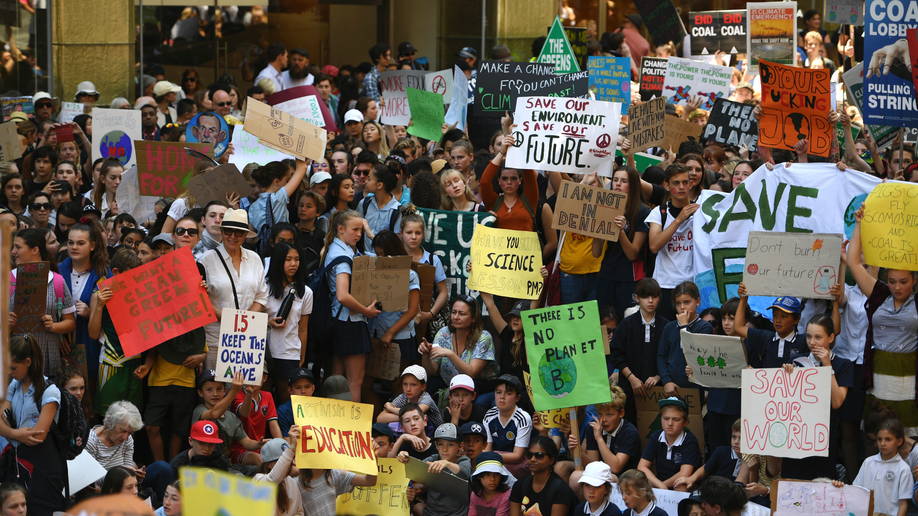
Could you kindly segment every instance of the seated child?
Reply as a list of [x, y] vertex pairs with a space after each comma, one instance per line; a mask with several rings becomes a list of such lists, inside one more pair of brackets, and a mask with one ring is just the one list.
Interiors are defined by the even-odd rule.
[[[688, 406], [680, 399], [672, 397], [659, 400], [661, 423], [662, 429], [653, 432], [649, 438], [638, 467], [652, 487], [660, 489], [674, 489], [674, 484], [677, 478], [690, 476], [701, 463], [701, 451], [697, 440], [694, 435], [684, 429], [689, 421]], [[656, 464], [656, 475], [650, 469], [650, 464]], [[680, 485], [676, 490], [685, 491], [685, 486]]]
[[[297, 368], [292, 373], [288, 381], [288, 391], [291, 396], [313, 396], [315, 389], [315, 379], [313, 374], [308, 368]], [[288, 429], [295, 424], [292, 407], [292, 401], [289, 400], [277, 407], [277, 423], [282, 433], [283, 437], [288, 437]]]
[[229, 459], [224, 455], [215, 451], [215, 446], [224, 443], [219, 436], [217, 426], [211, 421], [201, 420], [192, 425], [188, 441], [191, 446], [189, 450], [181, 452], [170, 461], [174, 477], [178, 477], [179, 468], [183, 466], [191, 466], [209, 468], [224, 471], [229, 471]]
[[508, 470], [518, 479], [529, 474], [529, 469], [524, 459], [524, 455], [528, 447], [532, 428], [532, 420], [529, 414], [517, 406], [523, 389], [521, 382], [516, 376], [505, 374], [493, 380], [495, 400], [495, 406], [487, 411], [483, 423], [488, 432], [488, 444], [485, 451], [495, 451], [502, 455]]
[[[269, 432], [271, 437], [276, 438], [284, 437], [278, 424], [278, 418], [273, 398], [270, 392], [261, 390], [270, 375], [265, 367], [261, 386], [253, 385], [248, 385], [236, 395], [231, 405], [232, 409], [242, 422], [244, 431], [249, 438], [257, 442], [262, 441]], [[258, 450], [248, 450], [238, 443], [234, 442], [231, 448], [231, 462], [258, 466], [262, 461]]]
[[[423, 461], [430, 464], [427, 472], [435, 474], [447, 474], [466, 480], [470, 477], [471, 469], [471, 460], [467, 457], [459, 457], [459, 451], [462, 438], [456, 426], [451, 423], [445, 423], [436, 428], [433, 439], [437, 449], [437, 453], [430, 456]], [[469, 509], [469, 502], [461, 503], [447, 494], [428, 487], [423, 516], [467, 516]], [[404, 451], [398, 454], [398, 460], [403, 463], [407, 463], [410, 455]]]
[[619, 486], [623, 500], [627, 508], [623, 513], [624, 516], [668, 516], [666, 512], [656, 505], [656, 500], [650, 480], [642, 470], [628, 470], [619, 478]]
[[453, 377], [450, 382], [448, 399], [449, 403], [445, 413], [445, 419], [459, 427], [463, 427], [469, 422], [475, 422], [482, 423], [485, 416], [485, 408], [473, 402], [477, 397], [473, 379], [466, 374], [458, 374]]
[[371, 437], [378, 447], [377, 452], [377, 458], [387, 458], [395, 442], [396, 438], [394, 432], [387, 424], [381, 423], [376, 423], [372, 424]]
[[684, 485], [687, 491], [692, 492], [697, 485], [699, 481], [709, 476], [719, 476], [735, 481], [743, 463], [740, 452], [741, 436], [741, 419], [737, 419], [733, 424], [732, 431], [731, 446], [721, 446], [716, 448], [707, 462], [690, 476], [677, 478], [674, 484], [674, 488]]
[[426, 415], [417, 403], [409, 402], [400, 409], [399, 416], [404, 433], [398, 438], [389, 453], [389, 458], [396, 458], [402, 451], [419, 460], [424, 460], [435, 452], [432, 442], [425, 432], [427, 421]]
[[426, 390], [427, 382], [427, 371], [419, 365], [410, 365], [402, 372], [402, 386], [403, 392], [385, 404], [385, 408], [377, 418], [377, 422], [384, 423], [396, 423], [400, 422], [399, 410], [409, 402], [418, 404], [435, 429], [443, 421], [436, 403]]
[[611, 503], [609, 498], [614, 480], [609, 465], [601, 461], [595, 461], [588, 464], [578, 482], [583, 484], [582, 489], [584, 501], [579, 504], [574, 511], [574, 515], [585, 514], [600, 516], [621, 516], [622, 512], [615, 504]]
[[[463, 454], [472, 461], [476, 461], [478, 456], [483, 453], [487, 445], [487, 441], [488, 433], [483, 424], [475, 422], [468, 422], [461, 427], [461, 431], [463, 436]], [[500, 463], [503, 464], [503, 459]]]
[[510, 489], [515, 481], [514, 477], [509, 473], [503, 465], [502, 457], [494, 452], [486, 452], [479, 455], [475, 461], [476, 469], [472, 475], [471, 488], [471, 497], [468, 516], [508, 516], [510, 507]]

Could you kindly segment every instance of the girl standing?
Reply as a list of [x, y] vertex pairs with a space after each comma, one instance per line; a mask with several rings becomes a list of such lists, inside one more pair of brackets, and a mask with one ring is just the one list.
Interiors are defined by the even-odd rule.
[[381, 161], [389, 155], [389, 146], [383, 133], [381, 126], [373, 119], [369, 119], [364, 124], [362, 130], [362, 140], [366, 149], [376, 154]]
[[[874, 512], [882, 514], [905, 516], [908, 510], [909, 500], [912, 496], [913, 481], [910, 467], [901, 457], [898, 451], [905, 437], [903, 425], [898, 419], [889, 419], [880, 424], [876, 437], [876, 443], [879, 450], [878, 454], [870, 457], [864, 462], [853, 484], [876, 492]], [[832, 481], [836, 488], [845, 485], [838, 481]]]
[[18, 215], [24, 212], [26, 207], [23, 201], [24, 189], [22, 177], [18, 172], [4, 176], [0, 184], [0, 203], [10, 210]]
[[102, 162], [99, 174], [99, 180], [94, 183], [94, 188], [86, 196], [90, 198], [95, 206], [104, 214], [110, 212], [116, 215], [118, 214], [118, 209], [115, 200], [116, 191], [121, 181], [121, 177], [124, 170], [122, 163], [116, 158], [108, 158]]
[[25, 214], [33, 220], [35, 228], [47, 228], [51, 227], [50, 220], [50, 215], [53, 209], [50, 196], [43, 191], [39, 191], [30, 196], [28, 202], [28, 212]]
[[686, 372], [686, 363], [681, 343], [680, 330], [685, 329], [691, 333], [712, 334], [713, 330], [709, 323], [700, 319], [697, 312], [700, 301], [700, 293], [697, 286], [692, 281], [686, 281], [678, 285], [673, 291], [672, 299], [676, 313], [676, 320], [670, 322], [664, 327], [657, 355], [657, 361], [658, 371], [666, 396], [679, 396], [678, 387], [690, 388], [695, 386], [688, 379]]
[[470, 175], [474, 173], [474, 150], [471, 142], [465, 139], [454, 141], [449, 151], [449, 160], [451, 167], [457, 171], [468, 181]]
[[[443, 311], [448, 301], [448, 294], [445, 271], [439, 256], [424, 250], [422, 246], [426, 229], [424, 220], [414, 205], [409, 205], [401, 218], [401, 230], [400, 234], [407, 254], [411, 256], [414, 262], [434, 266], [434, 277], [435, 289], [432, 296], [432, 303], [427, 311], [420, 310], [415, 320], [416, 328], [427, 330], [422, 333], [428, 338], [433, 339], [437, 331], [449, 323], [449, 318], [447, 313]], [[407, 354], [402, 350], [401, 370], [413, 363], [417, 363], [420, 359], [415, 345]]]
[[[538, 202], [538, 187], [536, 173], [532, 170], [520, 170], [509, 168], [500, 169], [507, 151], [514, 141], [512, 135], [506, 135], [503, 140], [499, 150], [485, 170], [481, 180], [480, 190], [484, 205], [494, 213], [497, 219], [495, 226], [499, 228], [526, 231], [531, 231], [535, 230], [534, 219], [534, 208]], [[499, 178], [500, 192], [495, 192], [493, 182], [499, 170]]]
[[335, 174], [330, 181], [327, 192], [325, 196], [325, 208], [326, 210], [317, 222], [316, 227], [326, 233], [326, 240], [329, 234], [335, 234], [329, 231], [330, 223], [335, 213], [352, 207], [355, 193], [354, 182], [351, 177], [340, 174]]

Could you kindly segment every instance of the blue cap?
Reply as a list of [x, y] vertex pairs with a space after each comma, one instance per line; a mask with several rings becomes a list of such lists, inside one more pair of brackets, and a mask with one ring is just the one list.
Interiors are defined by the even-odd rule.
[[772, 305], [767, 308], [770, 309], [775, 308], [791, 314], [801, 314], [801, 303], [797, 298], [789, 296], [782, 296], [777, 298]]
[[464, 436], [477, 435], [487, 440], [487, 431], [482, 423], [474, 421], [470, 421], [461, 426], [461, 431]]

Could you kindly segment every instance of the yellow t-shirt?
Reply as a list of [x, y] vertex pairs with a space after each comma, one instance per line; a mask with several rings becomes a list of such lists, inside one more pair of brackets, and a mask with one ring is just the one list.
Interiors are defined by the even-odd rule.
[[[178, 386], [196, 388], [196, 374], [195, 369], [189, 369], [180, 364], [174, 364], [166, 360], [162, 356], [157, 355], [154, 365], [149, 374], [148, 383], [149, 387], [160, 386]], [[207, 351], [207, 346], [205, 345], [204, 351]]]
[[[570, 233], [565, 235], [561, 251], [560, 271], [570, 274], [587, 274], [599, 272], [603, 257], [595, 258], [592, 253], [593, 238], [581, 235]], [[602, 254], [604, 255], [605, 247]]]

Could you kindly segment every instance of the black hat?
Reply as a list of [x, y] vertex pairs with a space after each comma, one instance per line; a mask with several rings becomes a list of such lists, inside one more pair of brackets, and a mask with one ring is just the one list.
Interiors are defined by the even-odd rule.
[[514, 316], [521, 317], [522, 310], [523, 311], [529, 310], [531, 303], [527, 300], [518, 300], [505, 315], [505, 317], [509, 317]]
[[215, 381], [216, 373], [215, 369], [205, 369], [199, 374], [197, 378], [196, 385], [200, 388], [205, 382], [210, 381]]
[[633, 13], [626, 16], [626, 18], [630, 21], [639, 29], [642, 27], [643, 23], [642, 17], [638, 14], [637, 13]]
[[382, 423], [376, 423], [372, 425], [372, 437], [383, 435], [389, 437], [390, 441], [394, 442], [396, 439], [394, 431], [386, 424]]
[[461, 427], [461, 431], [464, 436], [474, 435], [478, 435], [486, 440], [488, 435], [487, 431], [482, 423], [475, 421], [471, 421], [466, 423]]
[[82, 212], [85, 213], [93, 213], [97, 214], [97, 216], [101, 218], [102, 216], [102, 212], [93, 204], [88, 204], [83, 207]]
[[291, 384], [300, 379], [306, 379], [310, 380], [315, 385], [315, 379], [313, 373], [309, 369], [300, 367], [294, 370], [291, 374], [288, 380], [290, 384]]
[[398, 55], [410, 55], [415, 53], [416, 51], [415, 47], [411, 43], [406, 41], [399, 44], [398, 49]]
[[289, 54], [297, 54], [302, 56], [308, 59], [309, 57], [309, 53], [307, 50], [300, 47], [297, 47], [289, 51]]
[[495, 388], [499, 385], [504, 384], [509, 384], [513, 386], [518, 394], [522, 394], [523, 388], [521, 381], [515, 376], [510, 374], [504, 374], [489, 381]]
[[472, 68], [466, 61], [462, 60], [457, 60], [454, 64], [454, 66], [458, 67], [461, 71], [470, 71], [473, 69]]

